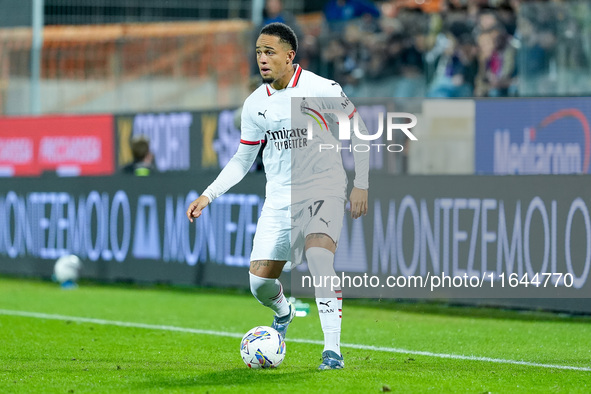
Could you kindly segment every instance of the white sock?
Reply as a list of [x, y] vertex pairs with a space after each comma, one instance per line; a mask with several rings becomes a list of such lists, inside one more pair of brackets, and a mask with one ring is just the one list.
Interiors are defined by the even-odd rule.
[[[342, 314], [342, 293], [340, 288], [331, 288], [331, 280], [326, 280], [327, 286], [315, 287], [315, 295], [321, 324], [324, 335], [324, 351], [331, 350], [341, 355], [340, 346], [340, 341]], [[316, 277], [321, 278], [329, 276], [337, 276], [334, 267], [334, 253], [326, 249], [319, 247], [310, 247], [306, 252], [306, 256], [311, 274]], [[316, 283], [326, 283], [323, 281], [321, 282], [317, 279]]]
[[250, 285], [251, 291], [255, 298], [263, 305], [268, 307], [274, 311], [277, 316], [282, 317], [288, 315], [290, 312], [288, 302], [284, 295], [282, 285], [278, 279], [264, 278], [260, 277], [249, 272], [250, 278]]

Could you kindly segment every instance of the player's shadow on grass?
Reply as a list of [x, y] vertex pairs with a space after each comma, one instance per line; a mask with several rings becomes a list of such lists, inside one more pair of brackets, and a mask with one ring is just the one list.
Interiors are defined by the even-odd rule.
[[196, 376], [179, 379], [170, 378], [158, 380], [152, 380], [145, 382], [146, 387], [157, 387], [165, 389], [200, 387], [215, 386], [234, 387], [238, 388], [241, 386], [248, 385], [252, 386], [254, 381], [260, 384], [272, 384], [282, 382], [304, 381], [314, 376], [317, 370], [313, 369], [303, 369], [296, 371], [289, 371], [285, 368], [261, 370], [253, 370], [245, 367], [204, 373], [197, 373]]

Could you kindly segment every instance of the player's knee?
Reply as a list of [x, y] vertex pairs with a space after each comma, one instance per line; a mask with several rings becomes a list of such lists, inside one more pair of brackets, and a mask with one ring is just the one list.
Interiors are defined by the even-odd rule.
[[255, 260], [250, 262], [250, 268], [248, 272], [261, 278], [278, 279], [281, 274], [286, 261], [272, 260]]
[[335, 254], [336, 248], [336, 244], [334, 240], [328, 235], [323, 233], [313, 233], [315, 234], [310, 234], [306, 236], [305, 247], [307, 251], [310, 248], [317, 247], [326, 249]]

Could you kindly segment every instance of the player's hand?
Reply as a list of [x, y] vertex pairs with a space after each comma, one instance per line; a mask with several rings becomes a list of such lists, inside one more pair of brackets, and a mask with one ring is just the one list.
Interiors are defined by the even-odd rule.
[[192, 202], [189, 206], [187, 210], [186, 214], [191, 223], [193, 222], [193, 218], [197, 218], [201, 216], [203, 209], [208, 206], [210, 202], [208, 197], [202, 195]]
[[366, 215], [368, 208], [368, 190], [361, 189], [354, 187], [353, 188], [350, 195], [350, 199], [351, 216], [353, 219], [357, 219], [362, 215]]

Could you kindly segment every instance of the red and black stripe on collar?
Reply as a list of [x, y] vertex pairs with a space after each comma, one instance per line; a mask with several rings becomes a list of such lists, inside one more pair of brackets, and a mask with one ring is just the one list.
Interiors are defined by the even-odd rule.
[[295, 74], [295, 76], [292, 84], [291, 87], [296, 87], [299, 81], [302, 70], [302, 69], [299, 65], [295, 66], [297, 67]]
[[[297, 65], [296, 66], [295, 76], [293, 78], [293, 82], [287, 87], [292, 87], [290, 88], [296, 87], [299, 81], [301, 74], [302, 70], [301, 66]], [[268, 96], [270, 96], [275, 92], [271, 92], [270, 88], [269, 90], [269, 86], [267, 83], [266, 88]]]

